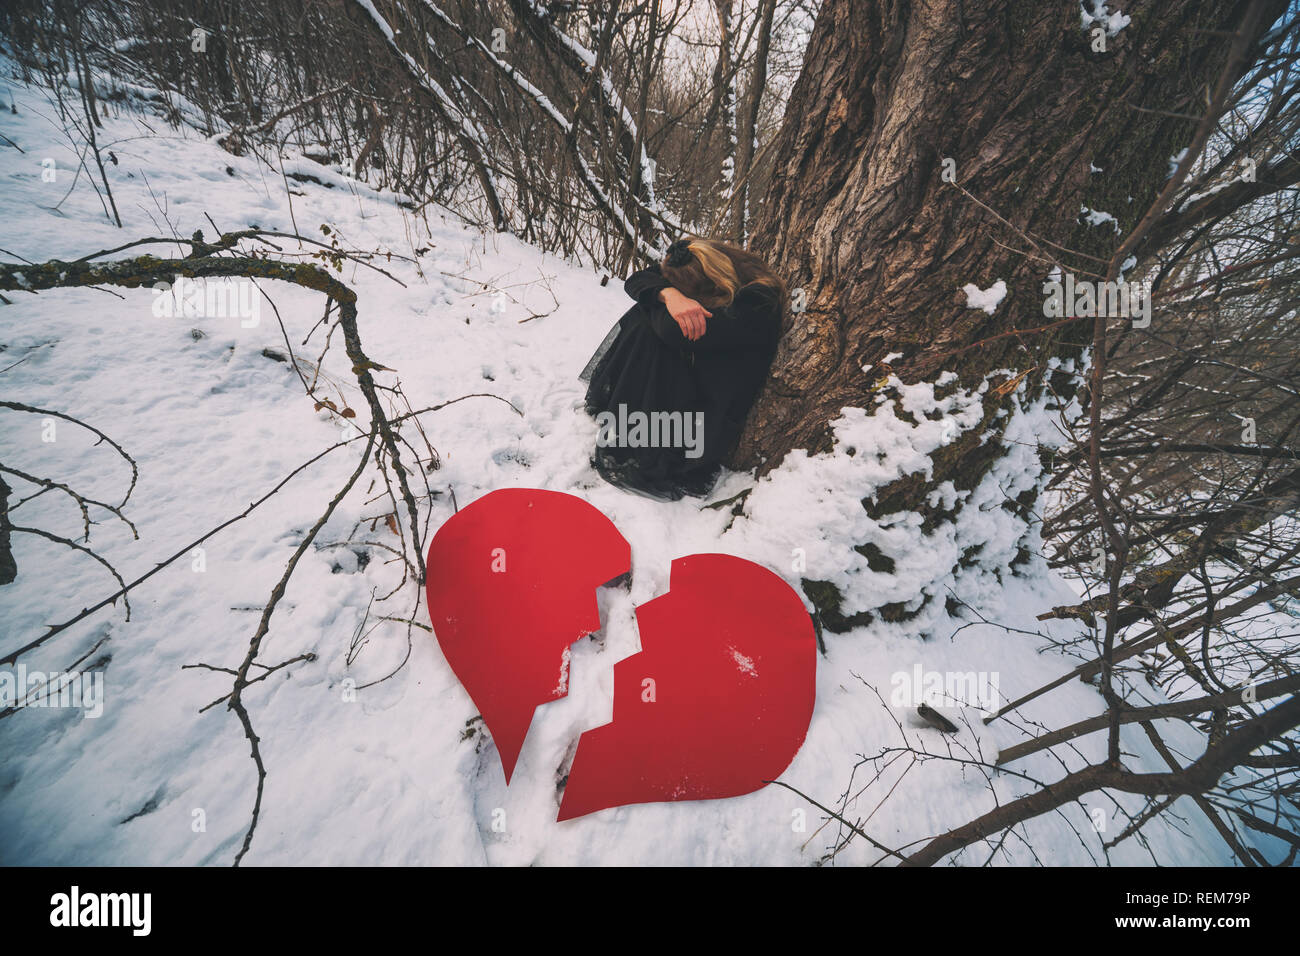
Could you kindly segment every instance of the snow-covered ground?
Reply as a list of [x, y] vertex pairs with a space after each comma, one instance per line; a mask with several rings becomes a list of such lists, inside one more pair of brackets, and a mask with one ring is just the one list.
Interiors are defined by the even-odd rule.
[[[602, 591], [603, 634], [574, 645], [569, 696], [539, 709], [508, 791], [490, 739], [466, 729], [477, 712], [428, 633], [392, 622], [375, 631], [349, 664], [350, 643], [373, 595], [388, 593], [401, 575], [381, 549], [328, 547], [349, 537], [394, 544], [368, 472], [302, 559], [259, 656], [267, 664], [313, 652], [244, 692], [268, 769], [263, 811], [246, 864], [815, 864], [846, 832], [789, 790], [773, 786], [739, 799], [628, 806], [557, 824], [557, 769], [580, 732], [610, 720], [614, 662], [638, 650], [633, 608], [666, 590], [671, 559], [696, 552], [729, 552], [766, 565], [796, 587], [801, 576], [843, 586], [851, 610], [928, 591], [938, 596], [915, 621], [826, 635], [809, 737], [782, 780], [823, 804], [841, 807], [881, 844], [913, 846], [994, 806], [985, 773], [946, 760], [889, 762], [876, 782], [858, 760], [909, 740], [940, 754], [977, 746], [987, 760], [1024, 735], [1007, 721], [946, 738], [891, 700], [896, 675], [922, 671], [994, 674], [1003, 697], [1017, 697], [1076, 665], [1036, 633], [1071, 636], [1070, 623], [1039, 624], [1034, 615], [1077, 595], [1036, 563], [1023, 578], [950, 580], [936, 572], [974, 540], [1015, 555], [1012, 518], [997, 504], [1030, 477], [1034, 439], [1055, 433], [1045, 413], [1020, 417], [1010, 434], [1024, 444], [993, 481], [976, 490], [963, 526], [922, 539], [916, 514], [877, 524], [857, 502], [874, 488], [926, 464], [925, 454], [979, 418], [956, 396], [919, 427], [883, 409], [875, 416], [848, 409], [834, 455], [796, 454], [752, 491], [744, 515], [634, 497], [602, 483], [587, 462], [598, 429], [582, 410], [579, 370], [628, 302], [620, 283], [504, 236], [484, 236], [451, 220], [416, 221], [388, 196], [299, 157], [285, 163], [334, 186], [294, 182], [252, 157], [234, 157], [200, 136], [123, 114], [99, 135], [123, 229], [109, 225], [86, 172], [73, 185], [78, 159], [41, 92], [10, 83], [15, 112], [1, 115], [0, 165], [0, 259], [72, 259], [145, 236], [258, 227], [323, 237], [322, 224], [346, 246], [415, 257], [380, 263], [406, 285], [350, 263], [341, 277], [358, 292], [363, 345], [418, 409], [479, 391], [507, 399], [472, 398], [421, 418], [443, 465], [433, 473], [432, 528], [489, 490], [515, 486], [567, 491], [601, 508], [632, 545], [633, 587]], [[224, 705], [200, 709], [229, 692], [230, 674], [186, 665], [239, 666], [270, 590], [296, 545], [356, 464], [356, 444], [307, 467], [272, 500], [134, 590], [128, 622], [121, 607], [104, 609], [20, 660], [31, 671], [62, 671], [103, 640], [88, 662], [104, 673], [104, 713], [25, 708], [0, 721], [0, 863], [230, 864], [245, 837], [257, 780], [242, 727]], [[264, 303], [256, 327], [232, 317], [157, 318], [149, 289], [12, 294], [0, 311], [0, 399], [67, 413], [104, 431], [139, 463], [139, 480], [126, 511], [140, 535], [97, 508], [89, 543], [130, 581], [246, 507], [340, 436], [327, 411], [315, 411], [290, 365], [262, 355], [287, 348], [275, 315]], [[13, 538], [20, 578], [0, 591], [0, 655], [117, 589], [101, 565], [58, 544], [22, 532]], [[92, 434], [70, 422], [0, 408], [0, 460], [13, 469], [57, 479], [100, 501], [120, 501], [131, 470]], [[994, 862], [1089, 864], [1126, 825], [1107, 796], [1092, 795], [1007, 839]], [[1178, 829], [1159, 820], [1111, 852], [1111, 863], [1229, 864], [1232, 855], [1197, 809], [1184, 800]], [[265, 282], [297, 354], [313, 361], [322, 348], [321, 295]], [[1101, 711], [1099, 693], [1076, 680], [1028, 705], [1015, 721], [1058, 726]], [[69, 498], [50, 491], [22, 503], [12, 521], [78, 539], [81, 517]], [[321, 372], [364, 418], [365, 410], [337, 340]], [[1124, 731], [1131, 769], [1166, 770], [1140, 731]], [[897, 562], [894, 574], [874, 573], [852, 546], [870, 540]], [[1015, 631], [944, 612], [948, 584], [985, 617]], [[1039, 754], [1014, 769], [1050, 781], [1063, 772], [1057, 759]], [[417, 595], [410, 584], [371, 615], [409, 616]], [[870, 863], [881, 855], [856, 838], [835, 862]], [[1005, 773], [993, 780], [1000, 802], [1027, 791], [1026, 781]], [[1101, 734], [1079, 740], [1070, 766], [1102, 756]], [[731, 474], [710, 500], [725, 499], [753, 482]], [[917, 409], [935, 406], [928, 387], [906, 390]], [[977, 845], [956, 861], [982, 864], [990, 851]], [[8, 474], [19, 501], [38, 489]]]

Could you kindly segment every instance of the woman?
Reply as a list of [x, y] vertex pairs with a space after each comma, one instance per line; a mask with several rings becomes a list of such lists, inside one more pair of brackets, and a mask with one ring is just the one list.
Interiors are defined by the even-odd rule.
[[585, 406], [601, 426], [592, 465], [608, 482], [654, 498], [668, 500], [707, 495], [735, 442], [766, 375], [779, 338], [786, 299], [785, 285], [760, 258], [736, 246], [715, 240], [688, 238], [672, 243], [662, 263], [634, 273], [625, 280], [625, 290], [636, 303], [619, 321], [581, 375], [589, 382]]

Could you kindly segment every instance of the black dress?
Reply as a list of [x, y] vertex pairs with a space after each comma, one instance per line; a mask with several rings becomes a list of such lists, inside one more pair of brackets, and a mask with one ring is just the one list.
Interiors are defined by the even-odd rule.
[[[694, 341], [688, 340], [657, 295], [669, 284], [656, 265], [632, 274], [624, 287], [636, 304], [623, 315], [581, 374], [588, 383], [585, 409], [603, 425], [591, 464], [610, 483], [657, 499], [674, 500], [686, 495], [705, 496], [715, 482], [724, 458], [733, 448], [769, 368], [780, 333], [780, 298], [775, 290], [753, 283], [738, 290], [731, 306], [712, 309], [704, 334]], [[654, 442], [655, 428], [638, 437], [635, 426], [638, 416], [643, 423], [658, 413], [676, 414], [671, 443]], [[657, 436], [665, 437], [669, 430], [662, 423]]]

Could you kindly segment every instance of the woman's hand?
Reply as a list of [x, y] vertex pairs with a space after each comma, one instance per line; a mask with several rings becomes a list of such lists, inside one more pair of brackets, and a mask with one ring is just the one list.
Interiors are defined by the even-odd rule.
[[706, 318], [713, 316], [699, 302], [671, 287], [667, 287], [660, 292], [660, 298], [666, 306], [670, 314], [688, 340], [695, 341], [706, 332]]

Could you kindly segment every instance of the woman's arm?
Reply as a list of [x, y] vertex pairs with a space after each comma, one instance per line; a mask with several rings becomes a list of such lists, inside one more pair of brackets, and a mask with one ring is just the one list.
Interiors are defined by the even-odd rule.
[[677, 348], [699, 351], [711, 351], [770, 348], [775, 346], [780, 334], [780, 301], [776, 292], [760, 285], [754, 285], [742, 290], [730, 306], [715, 308], [707, 320], [705, 333], [693, 341], [685, 336], [665, 305], [661, 302], [650, 311], [650, 324], [661, 340]]
[[709, 313], [697, 302], [681, 293], [671, 285], [663, 275], [658, 265], [654, 265], [634, 273], [625, 280], [625, 291], [641, 305], [646, 313], [651, 313], [658, 306], [665, 305], [687, 339], [696, 340], [705, 333], [705, 321]]
[[706, 332], [706, 320], [713, 315], [696, 300], [682, 293], [672, 286], [659, 291], [658, 297], [685, 337], [693, 342], [698, 339]]
[[662, 275], [659, 266], [656, 264], [631, 274], [625, 281], [625, 290], [630, 297], [648, 309], [661, 302], [658, 296], [661, 290], [670, 287], [670, 283]]

